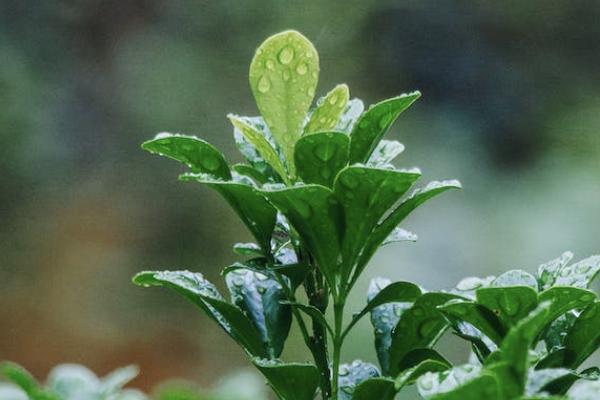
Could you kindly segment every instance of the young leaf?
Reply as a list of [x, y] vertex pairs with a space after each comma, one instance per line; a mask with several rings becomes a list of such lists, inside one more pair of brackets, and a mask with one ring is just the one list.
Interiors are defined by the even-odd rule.
[[538, 281], [539, 291], [544, 290], [549, 288], [554, 285], [556, 278], [560, 273], [560, 270], [570, 262], [574, 256], [572, 252], [568, 251], [563, 253], [560, 257], [547, 262], [539, 266], [538, 271]]
[[[420, 172], [415, 170], [409, 172], [379, 169], [360, 166], [351, 166], [342, 170], [336, 178], [334, 185], [334, 191], [344, 209], [345, 221], [345, 230], [342, 251], [342, 257], [346, 274], [349, 274], [369, 237], [379, 222], [385, 215], [409, 189], [420, 176]], [[359, 274], [364, 266], [359, 264], [355, 274]]]
[[25, 392], [30, 400], [60, 400], [58, 396], [50, 391], [43, 389], [31, 374], [19, 365], [11, 362], [4, 362], [0, 364], [0, 375], [2, 375], [12, 382]]
[[228, 117], [235, 128], [237, 130], [245, 137], [248, 142], [252, 144], [259, 154], [286, 183], [290, 184], [287, 172], [276, 151], [262, 133], [257, 130], [247, 121], [243, 118], [229, 113]]
[[366, 380], [361, 383], [355, 388], [352, 396], [352, 400], [370, 400], [374, 399], [381, 400], [394, 400], [397, 391], [395, 387], [395, 383], [393, 379], [382, 377], [374, 377]]
[[329, 187], [333, 187], [333, 182], [339, 171], [347, 165], [348, 161], [349, 138], [345, 134], [338, 132], [321, 132], [305, 136], [299, 139], [295, 147], [295, 163], [298, 175], [304, 182], [309, 184], [313, 183]]
[[547, 318], [546, 324], [548, 324], [566, 312], [575, 309], [582, 309], [592, 303], [596, 298], [595, 293], [588, 290], [575, 287], [553, 287], [540, 293], [539, 298], [540, 302], [546, 301], [550, 302], [550, 307]]
[[333, 130], [339, 122], [341, 114], [346, 108], [349, 97], [349, 91], [348, 86], [344, 84], [340, 84], [333, 89], [325, 96], [318, 101], [317, 106], [311, 115], [309, 120], [304, 129], [304, 134], [312, 134], [318, 132]]
[[404, 94], [397, 97], [385, 100], [370, 107], [360, 118], [351, 133], [350, 163], [366, 163], [379, 142], [399, 115], [421, 96], [420, 92], [416, 91], [408, 94]]
[[355, 360], [350, 364], [342, 364], [339, 368], [339, 374], [338, 385], [339, 389], [338, 400], [352, 400], [355, 388], [363, 382], [369, 379], [380, 376], [378, 369], [373, 364], [359, 360]]
[[460, 322], [465, 322], [471, 325], [480, 331], [496, 344], [500, 344], [506, 332], [502, 324], [493, 312], [486, 308], [474, 302], [461, 300], [452, 300], [438, 308], [448, 319], [453, 326], [460, 324]]
[[[411, 303], [387, 303], [371, 309], [371, 323], [374, 327], [375, 345], [378, 359], [383, 373], [388, 375], [389, 369], [389, 350], [392, 340], [392, 331], [397, 324], [403, 312], [411, 306]], [[372, 300], [385, 288], [392, 283], [390, 280], [383, 278], [376, 278], [370, 281], [367, 298], [369, 303]]]
[[342, 212], [339, 204], [330, 190], [322, 186], [316, 185], [304, 185], [278, 190], [264, 190], [263, 194], [273, 203], [299, 233], [303, 242], [314, 256], [318, 266], [334, 291], [334, 276], [337, 270], [337, 262], [339, 254], [341, 232], [343, 225]]
[[512, 287], [493, 287], [483, 288], [476, 291], [476, 295], [477, 303], [483, 306], [497, 315], [499, 319], [503, 324], [505, 329], [512, 327], [530, 313], [538, 305], [538, 297], [535, 290], [526, 286], [514, 286]]
[[257, 272], [246, 269], [235, 269], [228, 272], [225, 276], [227, 285], [232, 297], [232, 302], [246, 313], [260, 334], [262, 340], [271, 358], [279, 357], [282, 351], [290, 329], [292, 316], [290, 307], [280, 303], [286, 298], [284, 290], [276, 280], [268, 275], [266, 271]]
[[313, 100], [318, 80], [319, 68], [319, 61], [317, 53], [311, 42], [298, 32], [294, 31], [285, 31], [270, 37], [258, 48], [250, 66], [249, 80], [252, 91], [258, 107], [275, 139], [282, 150], [291, 176], [295, 175], [293, 159], [293, 152], [294, 144], [300, 136], [305, 117]]
[[345, 109], [342, 113], [340, 117], [339, 121], [334, 130], [343, 132], [347, 134], [351, 133], [353, 129], [355, 124], [358, 120], [362, 114], [364, 110], [364, 103], [359, 99], [355, 98], [350, 100], [349, 100]]
[[388, 215], [386, 219], [378, 224], [370, 234], [358, 260], [357, 265], [363, 269], [378, 248], [396, 227], [413, 211], [419, 206], [428, 200], [448, 190], [461, 188], [460, 182], [453, 180], [439, 182], [431, 182], [422, 189], [415, 190], [409, 198], [405, 200]]
[[222, 180], [227, 180], [231, 179], [231, 175], [230, 170], [222, 154], [213, 146], [207, 142], [192, 136], [164, 133], [157, 135], [154, 139], [147, 141], [142, 144], [142, 148], [152, 153], [161, 155], [178, 161], [186, 165], [195, 173], [201, 173], [208, 174]]
[[596, 300], [595, 302], [587, 306], [576, 319], [572, 327], [569, 331], [564, 341], [565, 349], [572, 357], [565, 359], [565, 366], [572, 368], [576, 368], [580, 365], [600, 347], [600, 301]]
[[254, 188], [248, 185], [232, 182], [225, 182], [211, 179], [209, 176], [202, 174], [185, 174], [180, 177], [181, 180], [197, 181], [206, 185], [220, 193], [230, 205], [242, 220], [264, 250], [270, 249], [270, 243], [275, 224], [277, 212], [261, 194]]
[[232, 338], [246, 349], [251, 355], [266, 357], [266, 353], [261, 338], [253, 325], [240, 309], [224, 301], [222, 297], [214, 286], [204, 278], [202, 274], [188, 271], [145, 271], [137, 274], [133, 279], [134, 283], [142, 287], [157, 286], [170, 288], [189, 300], [200, 308], [226, 331]]
[[458, 296], [448, 293], [428, 292], [417, 298], [411, 308], [407, 310], [402, 314], [398, 323], [392, 333], [392, 342], [389, 350], [390, 354], [390, 373], [393, 375], [399, 372], [399, 368], [405, 356], [412, 350], [418, 348], [427, 348], [432, 346], [441, 336], [448, 326], [448, 322], [439, 311], [437, 307], [453, 299], [459, 298]]
[[280, 400], [313, 400], [319, 383], [319, 373], [316, 367], [312, 364], [292, 363], [285, 363], [273, 360], [254, 358], [253, 363], [259, 369], [275, 392]]
[[574, 264], [562, 267], [554, 282], [554, 286], [570, 286], [587, 289], [591, 283], [600, 271], [600, 256], [592, 256]]

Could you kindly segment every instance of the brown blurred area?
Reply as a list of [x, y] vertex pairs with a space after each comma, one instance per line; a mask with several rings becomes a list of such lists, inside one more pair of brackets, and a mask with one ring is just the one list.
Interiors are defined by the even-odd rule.
[[[600, 222], [600, 83], [597, 72], [600, 56], [600, 4], [593, 0], [508, 2], [364, 1], [301, 2], [295, 1], [231, 1], [3, 0], [0, 4], [0, 324], [0, 360], [16, 360], [42, 379], [57, 362], [82, 362], [101, 375], [126, 363], [139, 364], [142, 372], [135, 385], [147, 389], [166, 377], [185, 377], [207, 385], [226, 372], [246, 364], [243, 353], [193, 307], [169, 292], [137, 288], [129, 282], [135, 272], [149, 268], [185, 268], [201, 271], [222, 289], [221, 269], [235, 260], [230, 245], [251, 238], [220, 198], [202, 187], [177, 182], [178, 165], [143, 153], [138, 145], [161, 130], [199, 135], [222, 149], [229, 160], [239, 160], [225, 115], [229, 112], [253, 115], [257, 112], [247, 82], [247, 69], [255, 47], [270, 34], [289, 28], [300, 30], [315, 43], [321, 58], [320, 95], [341, 81], [349, 84], [352, 94], [370, 104], [384, 97], [420, 88], [425, 98], [401, 119], [389, 135], [408, 145], [398, 163], [423, 167], [426, 179], [460, 178], [466, 190], [429, 206], [408, 223], [420, 237], [418, 244], [387, 247], [376, 259], [353, 298], [357, 308], [363, 301], [368, 278], [379, 274], [436, 288], [453, 285], [461, 276], [494, 274], [511, 267], [530, 269], [570, 248], [580, 257], [600, 252], [597, 239]], [[372, 342], [367, 322], [349, 343], [347, 357], [376, 358], [363, 341]], [[286, 358], [307, 358], [295, 336], [286, 350]], [[451, 355], [457, 352], [449, 342], [445, 351]]]

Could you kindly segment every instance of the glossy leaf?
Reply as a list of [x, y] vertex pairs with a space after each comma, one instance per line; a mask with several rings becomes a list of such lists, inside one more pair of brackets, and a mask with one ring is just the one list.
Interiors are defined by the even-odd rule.
[[382, 246], [389, 244], [408, 241], [415, 242], [419, 239], [417, 235], [401, 228], [397, 227], [387, 237], [382, 244]]
[[338, 398], [340, 400], [351, 400], [356, 387], [366, 380], [379, 376], [380, 374], [378, 370], [373, 364], [359, 360], [354, 360], [352, 363], [339, 365], [339, 374], [338, 385], [339, 389]]
[[304, 128], [304, 134], [312, 134], [318, 132], [333, 130], [339, 122], [341, 116], [347, 106], [349, 98], [349, 91], [348, 86], [344, 84], [340, 84], [333, 89], [325, 96], [319, 100], [315, 109], [310, 116], [309, 120]]
[[[460, 388], [464, 388], [469, 382], [477, 381], [481, 376], [481, 369], [475, 365], [465, 364], [467, 365], [458, 366], [439, 372], [428, 372], [424, 374], [417, 379], [417, 387], [420, 395], [426, 399], [431, 399], [444, 398], [453, 399], [453, 397], [436, 397], [442, 394], [456, 393], [455, 391]], [[473, 391], [461, 389], [459, 393], [467, 394]], [[480, 391], [474, 391], [476, 394], [481, 395]], [[476, 397], [466, 397], [470, 399]]]
[[361, 383], [355, 388], [352, 396], [352, 400], [370, 400], [374, 399], [381, 400], [394, 400], [396, 394], [395, 383], [393, 379], [382, 377], [377, 377], [373, 378], [369, 378]]
[[282, 301], [282, 304], [286, 304], [298, 309], [304, 313], [312, 319], [314, 323], [321, 325], [324, 328], [333, 336], [334, 335], [333, 330], [327, 321], [324, 314], [317, 308], [311, 305], [303, 304], [294, 302], [286, 301]]
[[260, 187], [268, 182], [268, 178], [260, 171], [254, 167], [250, 165], [244, 164], [235, 164], [230, 167], [234, 173], [233, 179], [235, 180], [235, 173], [239, 177], [246, 178], [251, 181], [253, 186]]
[[295, 149], [295, 160], [298, 176], [306, 183], [311, 183], [318, 184], [329, 187], [333, 187], [333, 182], [339, 171], [347, 165], [348, 161], [349, 138], [345, 134], [338, 132], [321, 132], [300, 138], [296, 144]]
[[283, 180], [289, 183], [287, 172], [276, 151], [263, 134], [253, 127], [252, 124], [247, 121], [242, 117], [237, 116], [230, 114], [228, 117], [233, 125], [246, 139], [256, 150], [262, 159], [264, 159]]
[[446, 371], [452, 367], [446, 362], [442, 362], [438, 360], [426, 359], [416, 365], [410, 368], [405, 370], [396, 377], [395, 381], [396, 389], [399, 390], [403, 387], [412, 384], [417, 381], [418, 378], [427, 373], [438, 372]]
[[142, 148], [152, 153], [161, 155], [175, 160], [185, 164], [195, 173], [201, 173], [208, 174], [222, 180], [227, 180], [231, 179], [231, 175], [230, 170], [223, 156], [214, 146], [203, 140], [195, 137], [176, 134], [160, 133], [154, 139], [147, 141], [142, 144]]
[[390, 348], [390, 373], [393, 375], [399, 373], [399, 367], [405, 356], [412, 350], [418, 348], [427, 348], [432, 346], [441, 336], [448, 327], [448, 323], [437, 307], [451, 300], [459, 297], [449, 293], [428, 292], [422, 295], [415, 301], [411, 308], [403, 312], [398, 323], [392, 333], [392, 342]]
[[490, 285], [492, 287], [499, 287], [522, 286], [528, 286], [532, 288], [537, 291], [538, 283], [535, 277], [525, 271], [519, 270], [511, 270], [502, 274], [493, 280]]
[[560, 270], [570, 262], [574, 256], [572, 252], [568, 251], [563, 253], [560, 257], [547, 262], [539, 266], [538, 271], [538, 280], [539, 290], [544, 290], [549, 288], [554, 285], [556, 278], [560, 273]]
[[265, 357], [266, 353], [261, 338], [252, 323], [239, 308], [224, 301], [222, 297], [214, 286], [204, 278], [202, 274], [188, 271], [146, 271], [138, 273], [132, 281], [142, 287], [157, 286], [166, 287], [175, 291], [189, 300], [201, 309], [216, 322], [235, 340], [251, 354], [257, 356]]
[[548, 324], [568, 311], [575, 309], [583, 309], [593, 302], [596, 298], [595, 293], [588, 290], [575, 287], [553, 287], [540, 293], [539, 298], [540, 302], [546, 301], [550, 302], [550, 307], [547, 318], [546, 324]]
[[[343, 207], [345, 218], [345, 231], [342, 252], [343, 263], [348, 274], [358, 258], [369, 237], [379, 222], [386, 214], [410, 188], [420, 176], [420, 171], [409, 172], [379, 169], [360, 166], [350, 166], [341, 171], [336, 178], [334, 189], [336, 195]], [[359, 274], [363, 266], [359, 265], [356, 270]]]
[[278, 190], [263, 191], [264, 195], [268, 198], [287, 219], [300, 235], [303, 242], [314, 256], [320, 269], [333, 289], [334, 276], [337, 270], [337, 262], [339, 254], [341, 233], [343, 223], [341, 207], [330, 190], [322, 186], [316, 185], [306, 185]]
[[274, 230], [277, 212], [261, 194], [254, 188], [250, 186], [238, 183], [214, 180], [203, 174], [186, 174], [181, 176], [181, 180], [192, 181], [197, 181], [206, 185], [220, 193], [230, 205], [251, 232], [263, 249], [270, 249], [271, 236]]
[[571, 359], [567, 359], [565, 365], [571, 368], [576, 368], [580, 365], [600, 347], [600, 301], [596, 300], [595, 302], [587, 306], [579, 315], [566, 337], [564, 343], [566, 350], [573, 355]]
[[515, 286], [511, 287], [495, 287], [483, 288], [476, 291], [476, 295], [477, 303], [487, 308], [495, 314], [503, 324], [504, 328], [508, 329], [516, 324], [530, 313], [537, 306], [538, 302], [537, 294], [535, 290], [526, 286]]
[[431, 182], [423, 188], [415, 190], [408, 199], [405, 200], [387, 216], [387, 218], [376, 226], [370, 234], [357, 263], [362, 268], [366, 265], [378, 248], [398, 225], [413, 211], [419, 206], [428, 200], [448, 190], [461, 188], [460, 182], [453, 180], [438, 182]]
[[272, 36], [262, 43], [257, 50], [250, 67], [249, 78], [251, 88], [258, 107], [277, 143], [283, 152], [291, 175], [295, 175], [293, 163], [293, 146], [300, 136], [305, 117], [313, 100], [318, 80], [319, 68], [319, 61], [317, 52], [311, 42], [298, 32], [294, 31], [285, 31]]
[[415, 101], [421, 96], [418, 91], [385, 100], [372, 106], [362, 114], [352, 131], [351, 136], [350, 159], [351, 163], [366, 163], [379, 142], [400, 114], [410, 106]]
[[454, 325], [458, 324], [462, 321], [474, 326], [496, 344], [500, 344], [506, 332], [502, 324], [493, 312], [482, 306], [473, 302], [461, 300], [452, 300], [438, 308], [450, 321]]
[[239, 255], [246, 256], [264, 257], [263, 250], [255, 243], [236, 243], [233, 247], [234, 252]]
[[571, 286], [581, 288], [588, 288], [593, 280], [598, 274], [600, 271], [600, 256], [593, 256], [573, 264], [564, 266], [560, 270], [554, 282], [554, 286]]
[[236, 269], [228, 272], [225, 277], [233, 301], [250, 319], [258, 331], [265, 347], [268, 351], [270, 358], [276, 358], [281, 354], [291, 326], [292, 316], [290, 306], [279, 303], [286, 298], [284, 290], [278, 282], [265, 271], [257, 272], [246, 269]]
[[[234, 138], [237, 149], [253, 168], [263, 175], [268, 181], [275, 182], [281, 182], [281, 178], [267, 162], [263, 159], [258, 151], [239, 130], [234, 127]], [[256, 130], [260, 132], [263, 137], [267, 140], [271, 147], [276, 148], [275, 142], [262, 117], [244, 117], [244, 121], [252, 126]]]
[[294, 363], [285, 363], [273, 360], [268, 360], [256, 358], [253, 361], [254, 365], [259, 369], [275, 392], [280, 400], [313, 400], [319, 383], [319, 373], [316, 367], [312, 364]]
[[377, 145], [375, 149], [371, 155], [367, 163], [368, 166], [379, 167], [385, 167], [389, 166], [396, 157], [404, 151], [405, 147], [403, 144], [397, 141], [381, 140]]
[[343, 132], [347, 134], [351, 133], [356, 123], [362, 114], [364, 110], [364, 103], [359, 99], [355, 98], [348, 101], [347, 105], [340, 117], [339, 121], [334, 130]]

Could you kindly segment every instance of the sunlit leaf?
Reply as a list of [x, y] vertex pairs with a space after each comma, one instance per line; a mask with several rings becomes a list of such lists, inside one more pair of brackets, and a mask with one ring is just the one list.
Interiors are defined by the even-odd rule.
[[364, 103], [359, 99], [355, 98], [348, 101], [347, 105], [341, 115], [338, 123], [335, 128], [336, 131], [341, 131], [347, 134], [351, 133], [356, 123], [362, 114], [364, 110]]
[[404, 151], [405, 148], [403, 144], [397, 141], [381, 140], [378, 144], [368, 160], [367, 165], [375, 167], [384, 167], [390, 165], [395, 158]]
[[309, 120], [304, 128], [304, 135], [319, 132], [333, 130], [339, 122], [340, 118], [348, 103], [349, 95], [349, 91], [348, 86], [344, 84], [340, 84], [333, 89], [325, 96], [318, 101], [317, 106], [311, 115]]

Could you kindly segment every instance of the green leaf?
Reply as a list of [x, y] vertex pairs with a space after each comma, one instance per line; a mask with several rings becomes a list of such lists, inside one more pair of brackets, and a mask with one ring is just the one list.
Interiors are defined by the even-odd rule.
[[560, 287], [556, 286], [539, 293], [539, 302], [548, 301], [551, 303], [547, 319], [546, 324], [550, 324], [554, 320], [568, 311], [575, 309], [582, 309], [593, 303], [596, 298], [595, 293], [588, 290], [575, 287]]
[[299, 285], [303, 283], [308, 272], [310, 267], [308, 265], [301, 263], [293, 263], [295, 264], [277, 265], [269, 265], [268, 268], [273, 271], [281, 274], [287, 277], [290, 281], [291, 286], [294, 291]]
[[250, 66], [249, 80], [252, 91], [258, 107], [276, 141], [282, 150], [288, 165], [291, 176], [295, 175], [293, 160], [293, 146], [300, 136], [305, 117], [313, 100], [318, 80], [319, 68], [319, 62], [318, 55], [312, 43], [297, 31], [285, 31], [270, 37], [258, 48]]
[[378, 370], [373, 364], [359, 360], [355, 360], [349, 364], [341, 364], [339, 367], [339, 372], [338, 385], [339, 389], [338, 398], [340, 400], [350, 400], [353, 398], [353, 394], [356, 387], [366, 380], [379, 376], [380, 374]]
[[[355, 264], [367, 240], [380, 221], [387, 213], [410, 188], [420, 176], [420, 171], [398, 171], [372, 168], [361, 166], [351, 166], [342, 170], [335, 179], [334, 190], [336, 195], [343, 207], [345, 218], [345, 230], [342, 251], [342, 259], [348, 275]], [[358, 264], [355, 275], [359, 274], [365, 266]]]
[[368, 166], [378, 167], [380, 168], [389, 166], [396, 157], [404, 151], [405, 147], [403, 144], [397, 141], [381, 140], [371, 155], [367, 163]]
[[417, 381], [418, 378], [427, 373], [436, 372], [441, 372], [447, 370], [452, 367], [446, 362], [442, 362], [438, 360], [426, 359], [416, 365], [410, 368], [405, 370], [396, 377], [395, 384], [396, 388], [398, 391], [405, 386], [412, 384]]
[[321, 132], [305, 136], [299, 139], [295, 147], [295, 162], [298, 176], [306, 183], [310, 183], [318, 184], [329, 187], [333, 187], [333, 182], [339, 171], [347, 165], [348, 161], [349, 138], [345, 134], [338, 132]]
[[42, 388], [40, 385], [31, 374], [18, 364], [10, 362], [4, 362], [0, 364], [0, 374], [5, 377], [16, 385], [26, 393], [30, 400], [60, 400], [58, 396], [53, 393]]
[[250, 319], [258, 331], [265, 346], [268, 350], [270, 358], [280, 357], [291, 326], [292, 317], [290, 307], [280, 303], [286, 298], [284, 290], [278, 282], [265, 271], [257, 272], [246, 269], [235, 269], [228, 271], [225, 276], [227, 285], [232, 297], [232, 302], [238, 306]]
[[374, 377], [366, 380], [359, 384], [355, 389], [352, 396], [352, 400], [370, 400], [374, 399], [381, 400], [395, 400], [396, 392], [394, 380], [386, 377]]
[[408, 199], [405, 200], [388, 215], [386, 219], [378, 224], [373, 230], [369, 236], [367, 241], [357, 262], [358, 266], [365, 266], [379, 247], [396, 227], [413, 211], [419, 206], [428, 200], [448, 190], [461, 188], [460, 182], [454, 180], [438, 182], [436, 181], [430, 183], [423, 188], [415, 190]]
[[325, 96], [318, 101], [317, 106], [311, 115], [309, 120], [304, 129], [304, 135], [319, 132], [333, 130], [339, 122], [340, 118], [348, 103], [349, 97], [349, 91], [348, 86], [344, 84], [340, 84], [333, 89]]
[[568, 251], [563, 253], [560, 257], [547, 262], [539, 266], [538, 271], [538, 279], [539, 291], [544, 290], [549, 288], [554, 285], [556, 278], [559, 274], [561, 269], [565, 266], [571, 261], [574, 256], [572, 252]]
[[[374, 327], [375, 345], [378, 359], [383, 373], [387, 375], [389, 371], [389, 350], [392, 340], [392, 331], [397, 324], [403, 312], [411, 306], [411, 303], [387, 303], [371, 309], [371, 323]], [[381, 278], [376, 278], [370, 281], [367, 298], [369, 302], [376, 297], [379, 292], [392, 283], [389, 279]]]
[[[268, 181], [277, 182], [281, 182], [281, 178], [265, 160], [261, 156], [258, 151], [245, 137], [239, 130], [234, 127], [234, 138], [236, 146], [239, 151], [252, 167], [261, 173]], [[265, 138], [272, 148], [276, 148], [276, 144], [267, 126], [262, 117], [244, 117], [244, 121], [249, 124]]]
[[519, 270], [511, 270], [502, 274], [493, 280], [490, 285], [492, 287], [499, 287], [522, 286], [528, 286], [532, 288], [537, 291], [538, 283], [535, 277], [525, 271]]
[[284, 363], [273, 360], [268, 360], [255, 358], [253, 361], [254, 365], [259, 369], [275, 392], [280, 400], [313, 400], [319, 383], [319, 373], [316, 367], [312, 364], [292, 363]]
[[493, 287], [483, 288], [476, 291], [476, 295], [477, 303], [487, 308], [495, 314], [503, 324], [506, 330], [515, 325], [522, 319], [528, 315], [538, 305], [538, 296], [535, 290], [527, 286], [514, 286], [512, 287]]
[[360, 118], [352, 131], [351, 136], [350, 159], [351, 163], [366, 163], [379, 142], [400, 114], [410, 106], [415, 101], [420, 97], [421, 93], [417, 91], [408, 94], [404, 94], [397, 97], [385, 100], [370, 107]]
[[173, 290], [186, 298], [200, 308], [211, 318], [221, 326], [232, 338], [246, 349], [250, 354], [262, 357], [267, 356], [261, 339], [252, 323], [239, 308], [224, 301], [222, 297], [214, 286], [204, 278], [202, 274], [188, 271], [145, 271], [137, 274], [133, 279], [134, 283], [142, 287], [157, 286], [166, 287]]
[[227, 182], [215, 180], [204, 174], [183, 174], [180, 179], [188, 181], [197, 181], [206, 185], [220, 193], [234, 210], [256, 239], [260, 246], [265, 250], [270, 249], [270, 241], [275, 226], [276, 216], [277, 212], [261, 194], [254, 188], [248, 185], [232, 182]]
[[362, 101], [357, 98], [349, 100], [345, 109], [342, 113], [340, 117], [339, 121], [334, 130], [343, 132], [347, 134], [351, 133], [356, 123], [362, 114], [364, 110], [364, 105]]
[[333, 338], [334, 334], [333, 330], [327, 321], [324, 314], [317, 308], [313, 306], [294, 302], [286, 301], [281, 301], [282, 304], [289, 305], [298, 309], [303, 312], [312, 319], [313, 322], [319, 324], [325, 328], [326, 328]]
[[390, 348], [390, 372], [392, 376], [400, 372], [399, 368], [405, 356], [412, 350], [418, 348], [427, 348], [432, 346], [444, 332], [448, 326], [448, 323], [437, 307], [453, 299], [459, 298], [458, 296], [448, 293], [429, 292], [422, 295], [415, 301], [411, 308], [403, 312], [398, 323], [392, 333], [392, 342]]
[[233, 247], [234, 253], [244, 256], [249, 256], [264, 257], [264, 253], [260, 246], [255, 243], [236, 243]]
[[570, 359], [566, 360], [566, 367], [575, 368], [579, 366], [600, 347], [600, 301], [596, 300], [593, 304], [588, 305], [579, 315], [572, 327], [567, 334], [564, 344], [567, 351], [574, 356]]
[[304, 244], [315, 258], [319, 268], [333, 290], [335, 290], [334, 277], [337, 270], [337, 262], [340, 251], [340, 244], [341, 232], [343, 225], [342, 210], [331, 190], [319, 185], [305, 185], [277, 190], [264, 190], [263, 193], [287, 219], [300, 235]]
[[573, 264], [562, 267], [559, 272], [554, 282], [554, 286], [570, 286], [587, 289], [600, 271], [600, 256], [592, 256]]
[[578, 312], [572, 310], [559, 317], [550, 323], [550, 324], [544, 332], [542, 338], [546, 344], [546, 348], [551, 350], [555, 349], [562, 348], [564, 344], [565, 335], [571, 328], [577, 318]]
[[249, 165], [243, 164], [236, 164], [231, 167], [233, 171], [240, 175], [244, 176], [252, 180], [255, 186], [261, 186], [268, 182], [268, 178], [260, 171], [254, 167]]
[[502, 324], [493, 312], [486, 308], [480, 305], [470, 301], [459, 300], [452, 300], [438, 308], [448, 319], [454, 327], [461, 324], [459, 322], [465, 322], [471, 325], [480, 331], [496, 344], [500, 344], [506, 332]]
[[431, 348], [418, 348], [408, 352], [404, 357], [402, 361], [399, 365], [399, 370], [402, 371], [412, 368], [425, 361], [434, 361], [443, 364], [448, 368], [452, 367], [452, 364], [439, 353]]
[[276, 151], [271, 145], [265, 136], [261, 132], [254, 128], [250, 122], [243, 117], [236, 116], [230, 113], [228, 117], [233, 125], [257, 151], [261, 158], [265, 160], [282, 179], [285, 183], [290, 183], [287, 172]]
[[565, 394], [576, 381], [580, 379], [593, 380], [598, 380], [598, 368], [593, 368], [577, 373], [571, 369], [561, 368], [553, 368], [551, 369], [530, 370], [525, 391], [527, 395], [534, 395], [540, 393], [544, 394], [546, 393], [558, 395]]
[[411, 242], [415, 242], [418, 240], [418, 236], [411, 232], [398, 227], [391, 232], [381, 245], [383, 246], [394, 243], [410, 241]]
[[426, 399], [437, 399], [460, 400], [471, 399], [475, 400], [488, 399], [498, 399], [496, 379], [491, 375], [487, 373], [482, 374], [480, 368], [470, 364], [454, 367], [441, 372], [427, 372], [417, 379], [417, 387], [420, 395]]
[[227, 180], [231, 179], [231, 175], [230, 170], [222, 154], [213, 146], [207, 142], [193, 136], [165, 133], [160, 133], [154, 139], [147, 141], [142, 144], [142, 148], [152, 153], [161, 155], [178, 161], [186, 165], [195, 173], [201, 173], [208, 174], [222, 180]]

